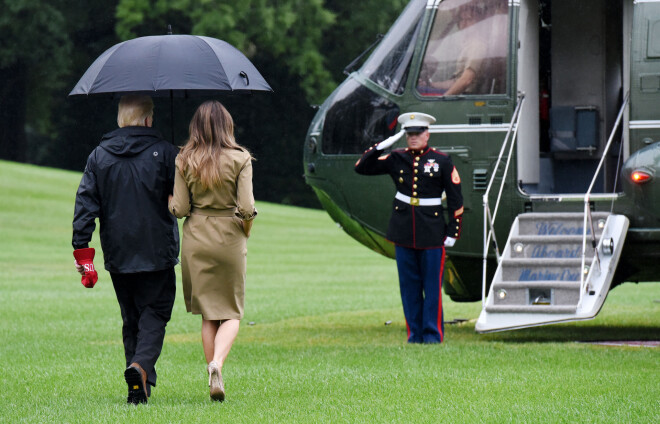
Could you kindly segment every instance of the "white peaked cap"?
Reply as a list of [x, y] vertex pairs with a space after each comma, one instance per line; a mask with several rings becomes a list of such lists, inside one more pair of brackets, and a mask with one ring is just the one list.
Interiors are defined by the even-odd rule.
[[432, 116], [424, 113], [414, 112], [410, 112], [402, 114], [398, 117], [398, 121], [401, 125], [403, 129], [410, 127], [424, 127], [428, 128], [430, 124], [436, 123], [436, 119]]

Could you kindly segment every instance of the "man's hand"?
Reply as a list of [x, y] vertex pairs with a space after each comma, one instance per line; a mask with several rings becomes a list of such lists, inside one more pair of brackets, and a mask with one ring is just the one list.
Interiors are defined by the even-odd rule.
[[85, 274], [84, 267], [77, 262], [77, 260], [74, 260], [74, 265], [78, 273], [79, 273], [84, 276]]
[[451, 237], [446, 237], [444, 244], [445, 247], [453, 247], [456, 241], [456, 239]]
[[401, 130], [401, 131], [394, 135], [379, 143], [376, 147], [377, 150], [383, 150], [391, 146], [405, 134], [405, 130]]
[[78, 271], [82, 274], [81, 283], [87, 288], [93, 288], [98, 280], [98, 275], [94, 267], [93, 261], [95, 254], [95, 248], [85, 248], [83, 249], [76, 249], [73, 253], [75, 260], [75, 264]]

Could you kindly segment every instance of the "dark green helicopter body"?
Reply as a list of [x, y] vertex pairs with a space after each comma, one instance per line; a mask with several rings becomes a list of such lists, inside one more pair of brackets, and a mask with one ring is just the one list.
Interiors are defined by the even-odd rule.
[[[461, 177], [465, 210], [462, 237], [448, 253], [444, 290], [455, 301], [481, 300], [484, 245], [484, 197], [494, 171], [494, 185], [504, 184], [495, 225], [495, 240], [503, 246], [515, 217], [526, 212], [582, 212], [584, 196], [609, 140], [613, 140], [611, 149], [607, 152], [588, 204], [592, 211], [606, 211], [627, 216], [631, 223], [612, 285], [627, 281], [657, 281], [660, 273], [660, 129], [660, 1], [606, 0], [412, 0], [364, 64], [350, 75], [321, 106], [308, 131], [304, 147], [305, 177], [332, 218], [353, 238], [384, 256], [394, 257], [394, 246], [384, 238], [395, 188], [388, 176], [366, 178], [354, 173], [354, 165], [365, 149], [398, 132], [396, 117], [403, 112], [424, 112], [437, 118], [428, 144], [450, 155]], [[432, 88], [432, 70], [446, 65], [436, 58], [461, 56], [442, 44], [457, 46], [461, 31], [450, 29], [461, 10], [471, 6], [479, 13], [480, 22], [471, 29], [481, 39], [479, 70], [487, 76], [463, 94], [446, 95]], [[507, 175], [498, 159], [506, 134], [518, 135]], [[494, 254], [488, 254], [488, 282], [497, 267]], [[639, 169], [649, 178], [642, 183], [633, 181], [630, 176]], [[495, 203], [497, 189], [489, 192], [489, 201]], [[571, 122], [572, 134], [561, 127]], [[404, 146], [403, 138], [393, 148]], [[519, 121], [515, 112], [520, 105]]]

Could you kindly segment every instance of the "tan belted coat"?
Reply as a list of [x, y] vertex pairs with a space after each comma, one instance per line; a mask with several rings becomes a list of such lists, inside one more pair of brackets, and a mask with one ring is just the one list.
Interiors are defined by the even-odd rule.
[[219, 186], [204, 190], [201, 183], [192, 176], [190, 171], [177, 168], [173, 197], [169, 204], [170, 212], [179, 218], [187, 217], [183, 225], [181, 254], [183, 293], [187, 311], [201, 315], [207, 320], [241, 319], [243, 315], [246, 272], [247, 238], [243, 228], [243, 220], [252, 220], [256, 215], [252, 186], [252, 167], [250, 154], [243, 149], [223, 149], [221, 161], [221, 181]]

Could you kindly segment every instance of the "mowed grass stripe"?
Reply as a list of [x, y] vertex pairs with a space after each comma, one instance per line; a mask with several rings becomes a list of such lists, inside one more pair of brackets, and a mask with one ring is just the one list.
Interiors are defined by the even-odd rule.
[[249, 243], [246, 317], [224, 370], [228, 401], [222, 404], [210, 403], [200, 337], [200, 317], [187, 314], [179, 292], [158, 367], [159, 381], [148, 406], [125, 406], [124, 363], [119, 310], [108, 273], [103, 270], [97, 231], [92, 246], [97, 248], [98, 285], [92, 290], [83, 288], [73, 268], [70, 241], [74, 196], [81, 174], [0, 161], [0, 356], [3, 363], [0, 421], [9, 423], [226, 422], [238, 423], [273, 422], [425, 423], [448, 422], [660, 422], [660, 352], [657, 348], [609, 347], [578, 343], [587, 340], [660, 339], [660, 284], [626, 284], [612, 291], [596, 320], [478, 336], [473, 327], [482, 305], [455, 303], [444, 297], [445, 319], [465, 318], [467, 323], [446, 326], [446, 343], [441, 346], [407, 346], [394, 262], [369, 251], [345, 235], [324, 212], [258, 202], [259, 214]]

